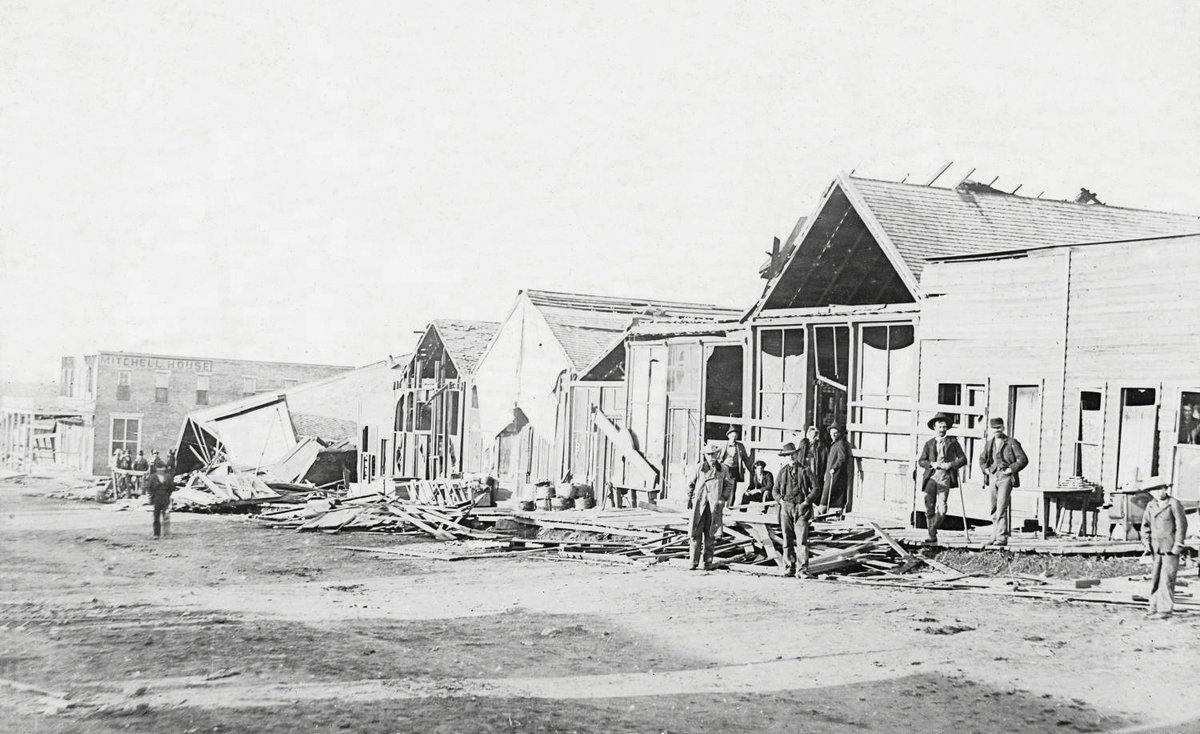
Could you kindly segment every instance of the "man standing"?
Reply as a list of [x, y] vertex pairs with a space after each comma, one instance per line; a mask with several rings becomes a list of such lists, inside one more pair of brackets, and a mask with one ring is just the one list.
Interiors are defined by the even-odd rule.
[[1006, 435], [1004, 431], [1004, 419], [992, 418], [988, 424], [992, 434], [980, 453], [979, 462], [984, 475], [985, 486], [990, 489], [991, 511], [993, 526], [993, 537], [989, 545], [1006, 546], [1010, 533], [1008, 513], [1012, 490], [1020, 485], [1019, 472], [1028, 465], [1028, 459], [1019, 441]]
[[[117, 496], [123, 495], [127, 497], [132, 495], [133, 477], [126, 473], [120, 473], [119, 478], [120, 493]], [[117, 465], [119, 470], [128, 471], [133, 469], [133, 461], [130, 453], [127, 449], [123, 449]]]
[[155, 539], [164, 536], [169, 536], [171, 495], [175, 489], [174, 479], [164, 470], [158, 470], [146, 476], [145, 488], [150, 498], [153, 509], [153, 534]]
[[[831, 443], [826, 456], [824, 483], [820, 504], [824, 511], [829, 509], [846, 507], [851, 469], [856, 466], [851, 446], [845, 439], [841, 426], [832, 423], [828, 428]], [[861, 470], [857, 470], [857, 478], [861, 481]]]
[[[148, 472], [149, 468], [149, 464], [142, 450], [139, 450], [137, 456], [132, 465], [133, 470], [139, 472]], [[131, 477], [134, 492], [139, 496], [144, 496], [145, 492], [144, 488], [145, 474]]]
[[[815, 425], [809, 425], [800, 446], [801, 456], [801, 462], [806, 470], [811, 481], [814, 490], [822, 486], [827, 460], [827, 449], [821, 438], [819, 428]], [[828, 510], [827, 506], [820, 506], [821, 492], [814, 491], [814, 501], [818, 504], [817, 511], [822, 514]]]
[[731, 425], [727, 432], [727, 443], [720, 456], [720, 461], [729, 470], [735, 484], [735, 494], [741, 489], [741, 485], [754, 470], [744, 444], [738, 440], [738, 429]]
[[925, 443], [918, 463], [925, 470], [921, 485], [925, 496], [925, 509], [928, 532], [927, 545], [936, 545], [938, 531], [947, 513], [948, 497], [951, 489], [959, 486], [959, 470], [967, 464], [967, 458], [956, 438], [946, 434], [953, 423], [953, 418], [945, 413], [938, 413], [927, 424], [936, 434]]
[[1186, 516], [1181, 502], [1167, 494], [1168, 485], [1160, 480], [1145, 487], [1153, 497], [1145, 509], [1141, 529], [1142, 538], [1148, 552], [1154, 556], [1147, 616], [1163, 619], [1169, 618], [1173, 612], [1174, 590], [1179, 563], [1187, 530]]
[[699, 566], [703, 546], [704, 570], [712, 570], [715, 540], [722, 527], [722, 515], [724, 508], [733, 498], [734, 482], [730, 470], [717, 458], [723, 453], [719, 443], [710, 441], [703, 450], [704, 458], [697, 467], [689, 484], [687, 508], [692, 510], [690, 532], [691, 570], [696, 570]]
[[152, 471], [158, 471], [166, 468], [166, 464], [160, 456], [159, 450], [153, 450], [151, 459], [149, 465], [149, 469]]
[[813, 511], [814, 481], [803, 465], [801, 451], [792, 443], [786, 443], [778, 455], [789, 457], [789, 463], [780, 470], [777, 491], [780, 507], [780, 526], [783, 539], [783, 551], [785, 566], [784, 575], [802, 578], [813, 578], [809, 571], [808, 537]]

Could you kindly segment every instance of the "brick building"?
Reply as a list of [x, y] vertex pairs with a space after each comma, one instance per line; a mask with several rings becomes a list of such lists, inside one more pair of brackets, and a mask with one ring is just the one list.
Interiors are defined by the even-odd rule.
[[[80, 418], [57, 427], [63, 437], [43, 444], [42, 452], [48, 444], [54, 456], [38, 458], [68, 464], [98, 474], [107, 473], [108, 458], [115, 448], [128, 448], [131, 452], [159, 450], [163, 453], [175, 446], [184, 417], [197, 406], [216, 405], [261, 392], [285, 390], [295, 385], [336, 375], [352, 368], [339, 366], [255, 361], [103, 351], [91, 354], [62, 357], [57, 410], [73, 410]], [[65, 446], [79, 447], [71, 451], [58, 450]]]

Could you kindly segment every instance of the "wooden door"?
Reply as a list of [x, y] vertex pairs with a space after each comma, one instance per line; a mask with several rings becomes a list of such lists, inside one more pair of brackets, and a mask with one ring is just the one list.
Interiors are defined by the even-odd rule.
[[669, 497], [679, 499], [686, 496], [688, 476], [689, 471], [699, 462], [700, 413], [697, 409], [670, 409], [668, 421], [669, 425], [666, 452], [666, 483], [662, 497]]
[[1158, 411], [1157, 390], [1152, 388], [1126, 388], [1121, 391], [1121, 398], [1118, 447], [1117, 487], [1122, 488], [1153, 476], [1155, 471], [1155, 437]]

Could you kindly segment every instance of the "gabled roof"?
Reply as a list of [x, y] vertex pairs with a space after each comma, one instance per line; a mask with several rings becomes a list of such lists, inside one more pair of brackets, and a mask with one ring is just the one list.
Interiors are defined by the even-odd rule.
[[499, 329], [500, 323], [487, 321], [449, 320], [434, 320], [430, 327], [436, 330], [445, 350], [460, 373], [467, 375], [473, 374], [480, 358]]
[[796, 243], [780, 273], [769, 282], [760, 301], [743, 318], [761, 312], [782, 282], [795, 282], [784, 276], [798, 259], [810, 266], [815, 250], [827, 244], [829, 223], [840, 215], [821, 216], [832, 200], [848, 201], [914, 300], [921, 297], [919, 281], [927, 259], [1079, 243], [1195, 233], [1200, 233], [1200, 216], [1016, 196], [970, 181], [951, 189], [854, 177], [841, 173], [830, 185], [817, 209], [793, 235]]
[[617, 342], [622, 340], [626, 329], [637, 318], [642, 316], [677, 317], [736, 318], [741, 312], [737, 309], [726, 308], [708, 304], [563, 293], [537, 290], [524, 290], [524, 294], [543, 316], [567, 356], [577, 371], [581, 371], [609, 352]]
[[971, 181], [952, 189], [850, 177], [840, 177], [852, 200], [860, 200], [880, 224], [914, 277], [918, 279], [927, 259], [1006, 250], [1017, 250], [1056, 245], [1181, 234], [1200, 233], [1200, 216], [1016, 196]]

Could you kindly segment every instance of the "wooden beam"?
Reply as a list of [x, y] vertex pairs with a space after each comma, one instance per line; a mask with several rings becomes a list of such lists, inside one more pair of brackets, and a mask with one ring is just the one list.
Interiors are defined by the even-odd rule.
[[815, 300], [818, 304], [825, 303], [825, 300], [832, 290], [845, 270], [855, 259], [855, 254], [864, 237], [870, 233], [864, 225], [861, 226], [858, 234], [847, 250], [846, 257], [838, 267], [831, 278], [827, 283], [825, 288]]

